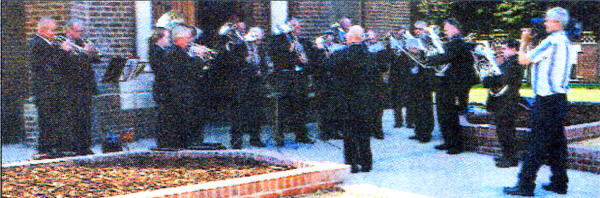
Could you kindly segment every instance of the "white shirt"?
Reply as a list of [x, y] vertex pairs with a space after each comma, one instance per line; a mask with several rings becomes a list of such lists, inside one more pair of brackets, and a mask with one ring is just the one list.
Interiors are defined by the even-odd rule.
[[576, 53], [574, 48], [563, 30], [559, 31], [555, 31], [546, 38], [535, 48], [526, 55], [532, 60], [533, 65], [531, 71], [532, 89], [535, 94], [541, 96], [546, 96], [559, 93], [563, 94], [568, 92], [568, 85], [570, 73], [571, 73], [572, 65], [576, 63]]

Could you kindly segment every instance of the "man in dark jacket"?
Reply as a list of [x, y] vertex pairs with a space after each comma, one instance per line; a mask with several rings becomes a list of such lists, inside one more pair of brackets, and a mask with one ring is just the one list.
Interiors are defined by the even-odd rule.
[[[415, 118], [413, 106], [409, 105], [414, 98], [412, 98], [412, 89], [413, 91], [411, 80], [409, 75], [412, 64], [406, 56], [396, 49], [388, 49], [384, 51], [384, 60], [388, 61], [390, 65], [390, 78], [389, 80], [391, 96], [391, 101], [394, 112], [395, 123], [394, 127], [397, 128], [402, 127], [404, 120], [407, 124], [407, 127], [414, 128], [414, 122]], [[403, 39], [407, 27], [402, 26], [396, 31], [395, 35], [397, 39]], [[403, 117], [402, 109], [406, 108], [406, 120]]]
[[[292, 18], [283, 26], [289, 30], [284, 30], [279, 34], [272, 37], [272, 44], [271, 48], [273, 56], [274, 70], [277, 81], [276, 89], [282, 94], [279, 100], [279, 121], [284, 129], [288, 130], [296, 134], [296, 142], [305, 143], [314, 143], [308, 136], [306, 126], [309, 102], [308, 101], [308, 85], [307, 70], [310, 70], [309, 65], [311, 60], [308, 59], [309, 51], [310, 47], [309, 42], [298, 37], [301, 31], [300, 27], [300, 23], [296, 18]], [[278, 130], [278, 134], [275, 135], [275, 141], [277, 146], [283, 146], [283, 130]]]
[[[434, 83], [432, 82], [434, 73], [433, 70], [420, 67], [420, 66], [412, 61], [409, 74], [410, 77], [406, 80], [411, 84], [412, 92], [412, 97], [409, 102], [410, 109], [414, 110], [413, 115], [418, 116], [418, 119], [414, 119], [415, 125], [415, 135], [408, 138], [416, 140], [422, 143], [429, 142], [432, 136], [432, 132], [434, 127], [433, 104], [433, 99], [432, 95]], [[431, 39], [425, 33], [425, 28], [427, 27], [427, 23], [423, 21], [418, 21], [414, 23], [415, 30], [415, 34], [419, 42], [424, 43], [431, 42]], [[423, 51], [419, 51], [417, 54], [422, 55]], [[413, 50], [412, 48], [407, 50]]]
[[171, 109], [174, 113], [174, 118], [169, 120], [175, 122], [170, 126], [177, 126], [174, 134], [169, 134], [171, 143], [170, 147], [177, 148], [184, 148], [192, 146], [194, 141], [203, 142], [203, 127], [206, 122], [205, 109], [204, 111], [207, 93], [205, 89], [206, 85], [205, 72], [202, 68], [204, 63], [197, 57], [208, 53], [206, 47], [195, 47], [191, 50], [192, 31], [188, 27], [182, 26], [176, 26], [172, 31], [172, 38], [174, 45], [167, 55], [168, 65], [172, 67], [173, 73], [168, 77], [169, 81], [168, 89], [174, 95], [170, 95]]
[[347, 38], [348, 47], [341, 51], [334, 53], [330, 59], [331, 71], [333, 75], [335, 86], [337, 87], [335, 96], [339, 102], [335, 110], [342, 113], [339, 118], [343, 126], [344, 140], [344, 150], [345, 162], [351, 165], [351, 172], [355, 173], [359, 171], [359, 164], [362, 172], [369, 172], [372, 167], [372, 155], [370, 145], [371, 129], [369, 129], [371, 120], [375, 110], [373, 106], [372, 102], [378, 100], [372, 90], [374, 82], [371, 78], [372, 72], [378, 70], [372, 56], [368, 51], [368, 47], [361, 42], [361, 36], [364, 30], [359, 26], [352, 26], [347, 34]]
[[516, 113], [518, 110], [518, 103], [520, 99], [519, 89], [521, 84], [521, 80], [523, 76], [523, 67], [518, 64], [517, 59], [517, 53], [520, 45], [518, 41], [511, 39], [505, 42], [501, 49], [504, 60], [499, 67], [501, 73], [499, 75], [487, 77], [483, 79], [483, 83], [484, 87], [489, 88], [489, 92], [488, 96], [487, 105], [489, 111], [494, 112], [494, 121], [499, 141], [502, 147], [502, 156], [496, 159], [496, 166], [502, 168], [518, 166], [518, 159], [516, 155], [515, 140], [515, 125]]
[[169, 120], [175, 117], [175, 113], [172, 99], [175, 93], [172, 93], [173, 89], [169, 89], [169, 79], [173, 74], [175, 72], [172, 65], [167, 64], [168, 60], [167, 61], [168, 48], [170, 44], [170, 33], [167, 29], [160, 27], [155, 27], [149, 40], [150, 52], [150, 56], [149, 56], [151, 67], [155, 75], [153, 87], [153, 97], [158, 107], [158, 113], [156, 122], [157, 124], [157, 148], [166, 148], [173, 144], [173, 142], [169, 142], [168, 140], [169, 135], [176, 133], [177, 126], [174, 126], [175, 122]]
[[235, 67], [234, 74], [236, 81], [234, 82], [236, 86], [235, 94], [232, 106], [232, 111], [231, 144], [234, 149], [241, 149], [243, 141], [242, 138], [244, 132], [250, 134], [250, 145], [257, 147], [265, 147], [260, 138], [261, 131], [262, 109], [262, 95], [261, 97], [262, 78], [267, 72], [268, 57], [262, 44], [263, 33], [261, 28], [255, 27], [249, 30], [245, 37], [245, 42], [235, 45], [231, 45], [230, 51], [231, 61], [231, 66]]
[[427, 57], [426, 65], [440, 65], [449, 64], [443, 73], [439, 83], [436, 97], [437, 113], [440, 126], [444, 140], [444, 144], [434, 147], [439, 150], [448, 150], [447, 154], [458, 154], [464, 151], [464, 146], [461, 137], [462, 130], [459, 122], [457, 100], [458, 94], [467, 90], [478, 81], [473, 68], [473, 57], [471, 53], [470, 45], [463, 40], [460, 33], [458, 20], [452, 19], [448, 19], [443, 22], [445, 35], [447, 36], [449, 41], [443, 45], [445, 53]]
[[92, 68], [92, 64], [96, 64], [101, 62], [98, 51], [93, 44], [84, 41], [81, 37], [82, 32], [84, 28], [83, 24], [77, 20], [68, 20], [66, 26], [66, 37], [77, 46], [83, 47], [82, 52], [80, 52], [69, 62], [69, 66], [73, 72], [70, 79], [73, 89], [71, 94], [73, 103], [73, 110], [71, 116], [74, 131], [72, 135], [73, 135], [75, 139], [73, 152], [80, 155], [94, 154], [90, 149], [91, 145], [91, 112], [92, 98], [97, 92], [97, 87], [95, 78], [95, 74]]
[[72, 45], [68, 41], [55, 44], [51, 42], [54, 38], [56, 26], [55, 20], [49, 17], [43, 17], [38, 21], [37, 28], [37, 34], [33, 36], [29, 43], [30, 57], [32, 74], [34, 102], [38, 110], [40, 133], [38, 143], [38, 153], [42, 155], [50, 154], [50, 155], [74, 150], [73, 144], [74, 140], [72, 134], [73, 129], [71, 123], [68, 119], [73, 106], [72, 99], [70, 95], [74, 90], [69, 78], [72, 74], [72, 70], [69, 66], [68, 62], [74, 58]]

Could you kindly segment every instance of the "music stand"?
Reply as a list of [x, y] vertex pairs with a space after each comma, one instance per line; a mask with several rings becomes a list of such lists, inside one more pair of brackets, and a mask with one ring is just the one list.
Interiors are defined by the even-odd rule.
[[122, 57], [115, 57], [110, 60], [110, 61], [105, 73], [102, 79], [101, 78], [101, 82], [106, 83], [115, 83], [119, 82], [119, 78], [120, 78], [123, 72], [127, 59], [126, 59]]

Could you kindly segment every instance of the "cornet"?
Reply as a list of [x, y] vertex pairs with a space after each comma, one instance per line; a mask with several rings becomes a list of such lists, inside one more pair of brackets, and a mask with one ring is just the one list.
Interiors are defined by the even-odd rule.
[[[74, 43], [75, 42], [65, 36], [60, 35], [56, 35], [55, 37], [54, 35], [53, 41], [54, 43], [59, 45], [65, 42], [68, 42], [71, 46], [73, 50], [72, 53], [78, 55], [84, 54], [85, 52], [85, 46], [80, 46]], [[95, 54], [101, 56], [101, 53], [99, 52], [94, 44], [94, 43], [87, 39], [83, 39], [84, 45], [87, 45], [85, 44], [92, 46], [93, 50], [94, 49]]]
[[207, 47], [206, 46], [195, 43], [190, 43], [189, 45], [188, 54], [192, 57], [197, 57], [201, 59], [202, 61], [206, 62], [212, 60], [213, 60], [218, 53], [214, 50]]

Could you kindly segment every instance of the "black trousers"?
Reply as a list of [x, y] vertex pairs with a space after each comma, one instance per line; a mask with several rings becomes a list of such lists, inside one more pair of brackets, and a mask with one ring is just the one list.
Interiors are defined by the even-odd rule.
[[494, 121], [496, 126], [496, 131], [500, 144], [502, 148], [502, 154], [504, 158], [515, 158], [516, 150], [515, 146], [516, 140], [515, 135], [516, 131], [515, 126], [516, 113], [518, 109], [518, 102], [520, 98], [516, 97], [499, 97], [495, 98], [497, 105], [494, 111], [495, 111]]
[[74, 150], [74, 138], [72, 134], [73, 129], [72, 120], [70, 120], [73, 108], [73, 105], [71, 101], [55, 98], [57, 99], [39, 99], [35, 102], [38, 113], [38, 121], [40, 130], [38, 140], [38, 144], [37, 148], [39, 153], [47, 153], [55, 151], [61, 152]]
[[458, 105], [456, 105], [456, 100], [458, 92], [456, 88], [446, 87], [447, 88], [438, 87], [436, 95], [436, 101], [437, 113], [439, 124], [442, 134], [444, 140], [444, 144], [454, 148], [460, 149], [464, 148], [462, 137], [462, 130], [459, 122], [458, 109]]
[[205, 123], [205, 117], [201, 107], [198, 105], [187, 104], [181, 101], [167, 103], [163, 108], [166, 113], [165, 117], [167, 130], [163, 130], [162, 137], [165, 141], [159, 141], [161, 145], [166, 145], [166, 147], [177, 148], [184, 148], [190, 146], [195, 142], [203, 142], [204, 138], [203, 134], [203, 130]]
[[458, 89], [457, 88], [457, 93], [458, 107], [458, 111], [467, 111], [468, 109], [469, 94], [470, 90], [470, 86], [468, 87], [465, 86]]
[[363, 169], [372, 167], [372, 154], [370, 144], [370, 140], [371, 134], [369, 128], [369, 122], [366, 120], [342, 120], [344, 128], [343, 130], [344, 155], [346, 164], [355, 165], [361, 165]]
[[534, 185], [536, 178], [537, 172], [543, 163], [543, 160], [546, 159], [551, 169], [552, 175], [550, 179], [553, 184], [560, 185], [567, 185], [568, 181], [567, 171], [568, 165], [568, 159], [567, 140], [564, 131], [564, 123], [568, 110], [568, 102], [565, 94], [556, 94], [548, 96], [536, 96], [532, 114], [532, 130], [528, 150], [523, 162], [521, 170], [519, 174], [519, 185]]
[[[307, 138], [307, 130], [306, 126], [307, 120], [308, 103], [307, 88], [307, 78], [302, 72], [288, 71], [285, 72], [281, 71], [277, 75], [278, 82], [277, 83], [277, 89], [281, 94], [278, 105], [279, 111], [279, 120], [280, 126], [288, 131], [296, 134], [296, 139], [300, 139]], [[283, 141], [283, 130], [279, 130], [279, 134], [276, 134], [275, 139], [277, 141]]]
[[415, 99], [411, 106], [414, 106], [415, 114], [419, 116], [419, 119], [415, 119], [415, 135], [421, 139], [427, 140], [431, 139], [432, 135], [432, 131], [434, 127], [433, 105], [432, 88], [430, 87], [423, 87], [419, 88], [415, 88], [413, 93]]
[[77, 143], [74, 146], [74, 152], [84, 152], [90, 149], [92, 144], [91, 139], [92, 139], [91, 132], [91, 115], [92, 95], [85, 93], [75, 98], [74, 110], [72, 115], [73, 123], [73, 134]]
[[236, 93], [232, 107], [232, 114], [231, 145], [242, 144], [242, 138], [244, 132], [250, 134], [252, 139], [260, 141], [260, 136], [262, 113], [261, 92], [261, 83], [260, 78], [253, 76], [246, 76], [241, 78], [238, 84]]
[[412, 95], [413, 89], [410, 84], [409, 78], [393, 80], [390, 83], [391, 98], [392, 96], [391, 102], [394, 110], [395, 126], [402, 126], [404, 120], [402, 115], [402, 108], [406, 108], [406, 121], [408, 125], [415, 123], [416, 118], [414, 106], [412, 106], [414, 99]]

